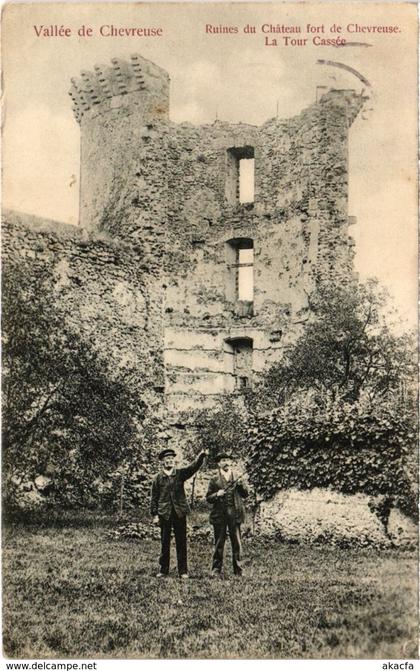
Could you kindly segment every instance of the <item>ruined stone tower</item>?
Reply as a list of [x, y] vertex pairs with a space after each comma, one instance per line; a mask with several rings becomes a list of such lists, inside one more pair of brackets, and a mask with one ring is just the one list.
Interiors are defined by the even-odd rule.
[[[94, 72], [83, 72], [80, 80], [74, 80], [70, 93], [81, 130], [81, 180], [80, 223], [85, 229], [100, 231], [138, 247], [154, 298], [148, 307], [158, 350], [164, 364], [164, 405], [174, 421], [180, 412], [210, 404], [222, 394], [238, 392], [251, 385], [256, 376], [279, 357], [294, 338], [308, 308], [307, 297], [316, 282], [347, 279], [352, 275], [353, 245], [348, 233], [348, 132], [365, 99], [353, 90], [331, 90], [294, 119], [270, 119], [260, 127], [216, 121], [208, 125], [174, 124], [169, 121], [169, 77], [165, 71], [135, 54], [129, 63], [114, 59], [111, 67], [96, 66]], [[245, 193], [243, 174], [246, 169], [252, 187]]]
[[154, 240], [165, 228], [165, 211], [167, 180], [165, 176], [167, 157], [167, 136], [169, 101], [169, 76], [162, 69], [138, 56], [133, 56], [130, 63], [113, 58], [111, 67], [95, 66], [94, 72], [82, 72], [80, 80], [73, 79], [70, 94], [73, 100], [73, 109], [81, 130], [81, 176], [80, 199], [80, 225], [88, 230], [105, 230], [113, 235], [140, 241], [143, 245], [152, 230]]

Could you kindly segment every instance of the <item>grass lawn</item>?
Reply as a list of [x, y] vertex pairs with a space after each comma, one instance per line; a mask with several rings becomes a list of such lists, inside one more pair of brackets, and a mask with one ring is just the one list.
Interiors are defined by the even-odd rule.
[[17, 524], [4, 526], [3, 553], [3, 634], [5, 655], [14, 658], [36, 657], [144, 658], [221, 658], [417, 658], [417, 557], [414, 553], [365, 549], [346, 550], [323, 546], [287, 545], [245, 541], [246, 576], [240, 580], [231, 576], [230, 547], [227, 552], [225, 579], [212, 579], [209, 575], [211, 545], [198, 541], [189, 542], [191, 580], [182, 582], [174, 574], [166, 580], [155, 579], [159, 546], [157, 541], [129, 542], [108, 540], [106, 524], [81, 525], [74, 522], [65, 526], [54, 524], [40, 526]]

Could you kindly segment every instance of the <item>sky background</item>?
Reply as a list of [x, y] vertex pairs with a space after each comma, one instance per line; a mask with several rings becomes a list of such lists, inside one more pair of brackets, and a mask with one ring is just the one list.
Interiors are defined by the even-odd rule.
[[[362, 279], [375, 276], [388, 287], [407, 326], [416, 324], [417, 264], [417, 22], [415, 4], [327, 4], [279, 3], [265, 4], [62, 4], [8, 5], [3, 15], [3, 206], [36, 215], [78, 225], [79, 129], [71, 110], [70, 79], [98, 63], [108, 63], [112, 57], [126, 57], [137, 52], [166, 69], [171, 77], [170, 118], [176, 122], [208, 123], [218, 119], [260, 124], [278, 113], [280, 118], [293, 116], [315, 101], [317, 86], [363, 89], [359, 79], [338, 69], [317, 64], [318, 59], [339, 61], [360, 71], [371, 82], [370, 102], [351, 128], [349, 146], [349, 214], [358, 217], [350, 231], [356, 242], [356, 268]], [[260, 27], [264, 23], [295, 25], [325, 25], [326, 32], [334, 22], [345, 27], [349, 22], [364, 25], [400, 25], [399, 34], [345, 34], [346, 39], [372, 46], [316, 47], [309, 43], [307, 47], [285, 47], [277, 36], [279, 47], [266, 47]], [[33, 25], [71, 26], [73, 34], [83, 23], [92, 26], [97, 34], [100, 25], [112, 24], [118, 27], [163, 27], [162, 38], [99, 37], [37, 38]], [[238, 35], [206, 35], [205, 24], [239, 26]], [[256, 35], [246, 35], [241, 30], [246, 23], [257, 26]]]

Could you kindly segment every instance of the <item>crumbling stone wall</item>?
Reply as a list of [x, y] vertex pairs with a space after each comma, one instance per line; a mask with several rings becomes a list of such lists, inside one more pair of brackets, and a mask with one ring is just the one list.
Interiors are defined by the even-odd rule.
[[[199, 128], [187, 124], [171, 127], [168, 148], [168, 208], [165, 262], [166, 279], [165, 304], [165, 356], [167, 409], [175, 418], [177, 413], [211, 404], [221, 394], [233, 391], [232, 377], [226, 363], [225, 343], [233, 338], [248, 338], [252, 344], [252, 369], [255, 376], [281, 357], [298, 333], [308, 314], [308, 295], [317, 282], [348, 281], [352, 275], [353, 245], [348, 233], [349, 219], [347, 208], [347, 148], [349, 127], [365, 100], [352, 91], [330, 91], [320, 101], [291, 120], [272, 119], [259, 128], [243, 124], [230, 124], [219, 121]], [[251, 310], [240, 312], [229, 288], [228, 240], [252, 239], [254, 250], [254, 298]], [[230, 197], [232, 173], [231, 152], [240, 153], [242, 147], [245, 152], [252, 148], [255, 159], [255, 197], [253, 203], [232, 202]]]
[[19, 263], [20, 259], [29, 262], [34, 278], [41, 269], [48, 270], [57, 304], [66, 315], [67, 325], [97, 350], [108, 363], [110, 376], [126, 368], [134, 370], [133, 391], [149, 408], [149, 420], [162, 416], [164, 379], [162, 344], [163, 334], [161, 319], [162, 307], [162, 296], [140, 253], [132, 247], [98, 234], [88, 234], [80, 228], [5, 211], [3, 219], [3, 242], [2, 253], [4, 262]]
[[397, 509], [393, 508], [386, 526], [376, 513], [375, 499], [365, 494], [344, 494], [321, 488], [315, 488], [311, 490], [299, 490], [298, 489], [279, 490], [273, 498], [260, 504], [254, 521], [255, 533], [281, 538], [286, 541], [301, 542], [329, 542], [341, 545], [368, 545], [372, 544], [384, 547], [398, 546], [411, 549], [417, 547], [418, 533], [416, 524]]
[[165, 147], [169, 104], [169, 75], [156, 65], [136, 54], [127, 62], [116, 58], [112, 59], [111, 65], [96, 65], [93, 71], [82, 71], [80, 78], [74, 78], [69, 93], [72, 99], [75, 117], [81, 128], [81, 160], [80, 225], [88, 230], [104, 230], [116, 236], [141, 241], [143, 245], [156, 243], [161, 232], [157, 224], [163, 224], [159, 217], [164, 208], [165, 200]]

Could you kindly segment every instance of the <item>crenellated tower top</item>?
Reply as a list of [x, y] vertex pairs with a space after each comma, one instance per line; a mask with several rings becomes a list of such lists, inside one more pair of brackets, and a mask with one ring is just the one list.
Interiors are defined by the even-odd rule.
[[80, 78], [71, 78], [72, 85], [69, 92], [73, 102], [73, 111], [77, 122], [81, 123], [83, 117], [90, 111], [90, 117], [105, 113], [115, 107], [115, 100], [134, 93], [136, 97], [143, 92], [149, 94], [161, 101], [155, 110], [157, 114], [167, 118], [169, 110], [169, 85], [170, 79], [168, 73], [157, 65], [137, 54], [132, 54], [129, 62], [116, 58], [111, 59], [111, 66], [99, 65], [94, 66], [94, 71], [82, 71]]

